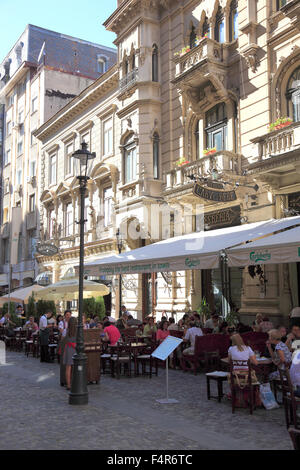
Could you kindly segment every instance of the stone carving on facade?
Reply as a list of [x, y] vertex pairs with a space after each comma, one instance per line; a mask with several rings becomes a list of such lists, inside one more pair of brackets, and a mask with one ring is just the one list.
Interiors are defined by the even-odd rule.
[[257, 53], [258, 55], [259, 46], [255, 44], [251, 44], [248, 48], [241, 53], [244, 57], [246, 61], [247, 66], [251, 69], [253, 73], [256, 73], [258, 68], [260, 64], [260, 63]]

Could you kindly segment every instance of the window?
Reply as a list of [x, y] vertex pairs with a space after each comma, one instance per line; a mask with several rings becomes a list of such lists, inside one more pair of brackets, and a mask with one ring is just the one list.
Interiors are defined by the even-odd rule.
[[110, 119], [109, 119], [103, 123], [103, 153], [104, 155], [108, 155], [112, 153], [113, 149], [113, 121], [111, 117]]
[[71, 201], [70, 203], [66, 204], [65, 215], [65, 236], [69, 236], [73, 235], [73, 207]]
[[22, 139], [18, 141], [17, 149], [18, 155], [21, 155], [23, 152], [23, 137]]
[[209, 22], [208, 17], [205, 17], [205, 18], [202, 28], [202, 34], [203, 38], [205, 36], [210, 37], [210, 26]]
[[8, 239], [3, 239], [3, 254], [2, 258], [4, 263], [5, 264], [9, 263], [10, 250], [9, 249], [9, 239], [7, 238]]
[[238, 2], [237, 0], [233, 0], [231, 3], [230, 7], [229, 26], [229, 41], [231, 42], [237, 39], [238, 37]]
[[3, 223], [7, 223], [8, 221], [8, 208], [4, 208], [3, 211]]
[[14, 96], [12, 93], [8, 98], [8, 107], [12, 106], [14, 102]]
[[195, 26], [193, 25], [191, 30], [190, 37], [190, 47], [191, 49], [195, 47], [196, 43], [196, 40], [197, 36]]
[[131, 70], [134, 70], [136, 66], [136, 58], [135, 54], [132, 54], [131, 65]]
[[157, 82], [159, 81], [158, 72], [158, 47], [155, 43], [152, 48], [152, 80], [153, 82]]
[[36, 176], [36, 161], [34, 160], [32, 161], [30, 161], [29, 166], [29, 176], [32, 177]]
[[36, 235], [35, 230], [32, 230], [28, 232], [28, 259], [32, 259], [34, 258], [34, 254], [36, 250]]
[[74, 152], [74, 143], [72, 142], [73, 143], [68, 143], [65, 147], [65, 174], [68, 175], [73, 175], [74, 171], [74, 159], [72, 156]]
[[128, 183], [135, 180], [137, 176], [137, 163], [136, 146], [135, 142], [130, 142], [125, 146], [125, 150], [124, 155], [125, 155], [124, 162], [125, 183]]
[[107, 70], [107, 59], [104, 57], [100, 56], [100, 58], [98, 55], [97, 66], [97, 72], [101, 74], [105, 73]]
[[19, 125], [24, 124], [24, 112], [23, 110], [19, 112], [18, 115], [18, 123]]
[[11, 125], [11, 121], [8, 121], [7, 124], [7, 128], [6, 126], [7, 132], [7, 136], [11, 135], [11, 131], [12, 127]]
[[206, 129], [205, 127], [206, 135], [206, 140], [207, 148], [212, 148], [216, 147], [217, 151], [225, 150], [227, 146], [227, 121], [226, 108], [224, 102], [216, 106], [210, 110], [206, 114]]
[[16, 183], [17, 185], [21, 185], [22, 183], [22, 167], [23, 165], [22, 158], [18, 157], [20, 158], [17, 158], [16, 169]]
[[288, 109], [288, 113], [290, 117], [293, 117], [294, 122], [300, 121], [300, 66], [293, 73], [288, 83], [287, 91]]
[[11, 161], [11, 151], [9, 148], [6, 152], [5, 150], [4, 157], [4, 166], [10, 163]]
[[29, 196], [29, 212], [34, 212], [35, 210], [35, 194], [33, 194]]
[[112, 217], [111, 219], [112, 213], [112, 197], [113, 195], [112, 188], [107, 188], [103, 190], [104, 210], [104, 227], [108, 227], [112, 222]]
[[50, 155], [50, 160], [49, 177], [49, 184], [56, 184], [56, 168], [57, 164], [56, 159], [56, 154], [51, 156]]
[[153, 136], [153, 175], [154, 179], [159, 179], [159, 136], [156, 132]]
[[276, 0], [276, 4], [277, 10], [281, 10], [279, 9], [284, 6], [285, 4], [286, 6], [287, 0]]
[[32, 132], [31, 134], [31, 146], [35, 145], [36, 143], [36, 139], [34, 135], [33, 134]]
[[48, 229], [49, 239], [53, 238], [53, 234], [54, 216], [54, 210], [52, 209], [51, 208], [48, 212]]
[[25, 92], [26, 88], [26, 81], [24, 81], [18, 85], [18, 95], [22, 95]]
[[220, 5], [219, 7], [216, 15], [215, 30], [215, 39], [217, 42], [224, 43], [225, 41], [225, 27], [223, 10], [222, 9]]
[[38, 103], [38, 98], [37, 96], [33, 98], [31, 104], [31, 112], [32, 114], [37, 111]]
[[4, 194], [8, 194], [10, 191], [10, 182], [8, 178], [6, 180], [5, 178], [4, 185]]

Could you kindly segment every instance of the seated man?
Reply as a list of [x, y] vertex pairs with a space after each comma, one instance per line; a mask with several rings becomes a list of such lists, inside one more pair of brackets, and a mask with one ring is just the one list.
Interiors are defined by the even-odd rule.
[[35, 324], [34, 317], [32, 316], [30, 316], [28, 321], [25, 324], [24, 328], [26, 329], [30, 329], [34, 331], [38, 330], [38, 326], [36, 322]]
[[129, 326], [127, 326], [128, 315], [124, 313], [121, 318], [118, 319], [116, 323], [116, 326], [120, 331], [125, 329]]
[[288, 334], [287, 339], [285, 343], [288, 347], [289, 349], [293, 351], [300, 348], [300, 327], [296, 325], [292, 326], [290, 334]]
[[195, 322], [190, 322], [190, 326], [186, 333], [184, 338], [183, 341], [186, 342], [190, 342], [190, 347], [186, 348], [183, 352], [184, 355], [193, 355], [194, 353], [196, 336], [203, 336], [203, 332], [202, 332], [201, 328], [197, 327], [196, 326]]

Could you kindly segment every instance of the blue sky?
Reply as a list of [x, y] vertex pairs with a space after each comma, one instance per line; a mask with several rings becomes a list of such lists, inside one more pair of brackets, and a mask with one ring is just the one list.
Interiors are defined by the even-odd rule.
[[20, 36], [28, 23], [55, 31], [114, 48], [113, 41], [116, 37], [114, 33], [106, 31], [102, 24], [112, 13], [115, 9], [117, 4], [117, 0], [51, 0], [47, 3], [40, 0], [0, 0], [0, 63]]

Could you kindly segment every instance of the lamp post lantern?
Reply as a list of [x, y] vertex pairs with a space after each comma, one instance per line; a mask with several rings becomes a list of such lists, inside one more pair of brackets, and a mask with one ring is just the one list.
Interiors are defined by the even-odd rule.
[[[122, 314], [122, 276], [120, 273], [119, 278], [119, 318], [121, 318]], [[118, 229], [116, 233], [117, 245], [119, 254], [121, 254], [123, 246], [123, 237], [121, 232], [119, 228]]]
[[69, 396], [69, 404], [76, 405], [83, 405], [88, 403], [87, 376], [86, 374], [87, 370], [87, 358], [84, 352], [83, 318], [83, 289], [84, 267], [84, 227], [85, 223], [84, 204], [87, 182], [89, 178], [89, 173], [91, 169], [93, 161], [97, 154], [87, 151], [87, 143], [82, 142], [82, 148], [74, 152], [72, 156], [79, 161], [79, 173], [77, 177], [80, 187], [80, 219], [78, 223], [80, 227], [79, 284], [78, 311], [78, 323], [76, 339], [76, 351], [73, 357], [73, 371], [71, 389]]

